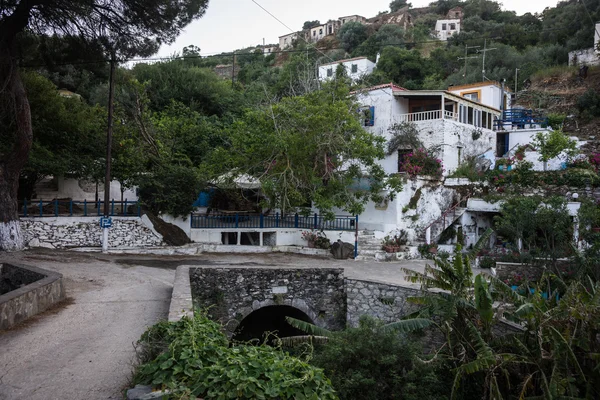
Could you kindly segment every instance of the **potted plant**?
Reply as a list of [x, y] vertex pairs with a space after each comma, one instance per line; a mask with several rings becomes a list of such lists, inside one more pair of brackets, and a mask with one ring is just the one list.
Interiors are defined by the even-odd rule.
[[382, 241], [382, 249], [388, 253], [396, 253], [403, 249], [407, 242], [407, 234], [405, 230], [400, 230], [395, 232], [391, 233], [384, 237]]
[[302, 231], [302, 239], [307, 241], [309, 249], [310, 248], [329, 249], [331, 246], [330, 239], [326, 237], [325, 233], [322, 231], [316, 231], [312, 230], [310, 231]]

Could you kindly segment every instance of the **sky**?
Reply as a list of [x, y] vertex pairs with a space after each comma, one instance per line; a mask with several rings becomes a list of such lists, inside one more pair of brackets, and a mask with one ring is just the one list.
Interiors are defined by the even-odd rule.
[[[161, 47], [158, 56], [169, 56], [175, 53], [180, 53], [185, 46], [194, 45], [200, 48], [202, 55], [210, 55], [263, 44], [263, 38], [266, 44], [278, 44], [278, 37], [292, 32], [262, 9], [252, 0], [209, 0], [209, 5], [204, 16], [190, 24], [172, 45]], [[323, 22], [344, 16], [357, 14], [369, 18], [375, 16], [379, 11], [389, 10], [389, 0], [254, 0], [294, 31], [299, 31], [306, 20], [319, 20]], [[502, 0], [503, 9], [515, 11], [519, 15], [529, 12], [533, 13], [542, 11], [547, 7], [555, 7], [558, 0]], [[411, 0], [413, 7], [423, 7], [428, 5], [432, 0]]]

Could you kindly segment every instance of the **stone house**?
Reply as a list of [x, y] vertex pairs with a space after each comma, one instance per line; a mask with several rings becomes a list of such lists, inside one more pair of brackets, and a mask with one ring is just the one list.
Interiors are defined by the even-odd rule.
[[294, 32], [279, 37], [279, 48], [282, 49], [282, 50], [293, 46], [293, 42], [297, 40], [299, 36], [299, 32]]
[[346, 16], [338, 18], [338, 20], [342, 26], [350, 22], [357, 22], [362, 24], [366, 24], [368, 20], [364, 17], [359, 15], [349, 15], [351, 16]]
[[408, 7], [405, 7], [394, 13], [385, 13], [369, 19], [367, 20], [367, 24], [372, 25], [377, 29], [382, 26], [391, 24], [400, 26], [405, 30], [407, 30], [412, 27], [413, 27], [412, 16], [409, 12]]

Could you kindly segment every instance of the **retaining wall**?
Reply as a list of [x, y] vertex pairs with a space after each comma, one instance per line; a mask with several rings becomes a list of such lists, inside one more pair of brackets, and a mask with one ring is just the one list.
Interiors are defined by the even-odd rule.
[[[30, 247], [59, 248], [86, 247], [100, 247], [102, 243], [102, 230], [99, 225], [99, 217], [58, 217], [54, 218], [24, 218], [20, 221], [25, 243]], [[136, 217], [113, 217], [113, 225], [109, 231], [109, 247], [146, 247], [163, 245], [162, 237], [142, 222], [142, 218]]]
[[2, 264], [1, 267], [0, 279], [12, 280], [11, 286], [19, 285], [20, 287], [7, 293], [0, 295], [0, 330], [7, 329], [33, 316], [46, 310], [53, 305], [65, 299], [65, 291], [61, 274], [33, 267], [17, 266], [9, 264]]

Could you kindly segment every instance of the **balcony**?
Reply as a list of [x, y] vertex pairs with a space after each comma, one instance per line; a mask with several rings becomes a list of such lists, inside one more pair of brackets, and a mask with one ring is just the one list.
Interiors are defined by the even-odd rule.
[[458, 121], [458, 114], [450, 111], [444, 110], [434, 110], [432, 111], [427, 111], [419, 112], [404, 114], [399, 115], [397, 119], [397, 123], [410, 122], [415, 122], [435, 120], [448, 119]]

